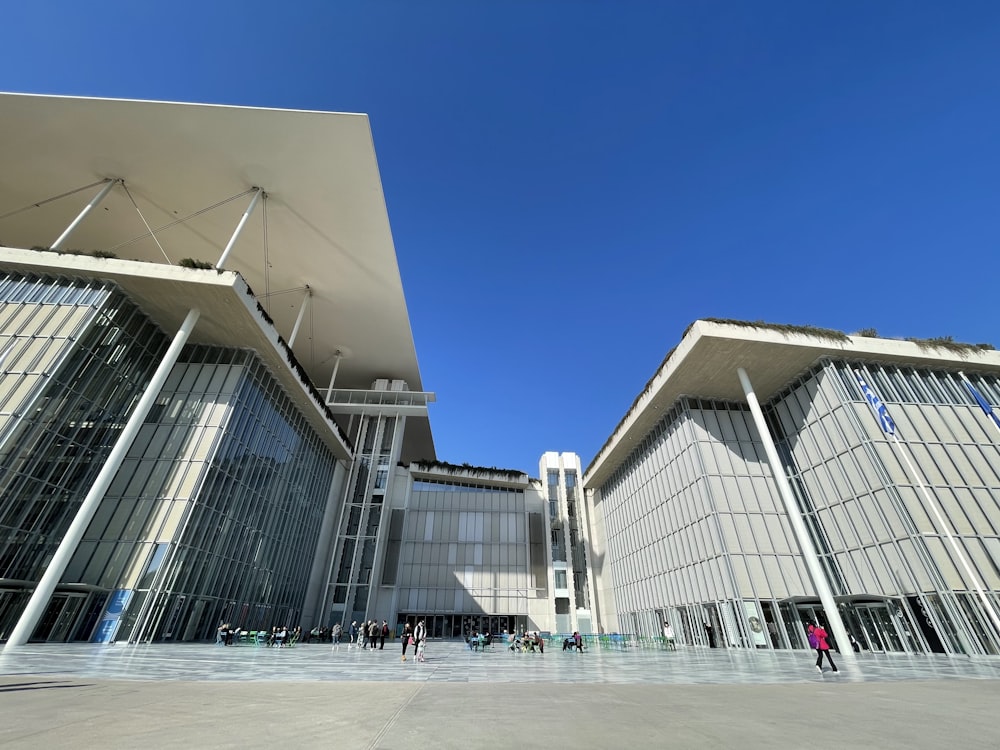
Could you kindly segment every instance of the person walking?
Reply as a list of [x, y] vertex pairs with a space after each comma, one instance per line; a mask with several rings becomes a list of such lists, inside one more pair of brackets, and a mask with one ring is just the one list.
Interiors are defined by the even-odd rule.
[[838, 673], [838, 669], [831, 656], [827, 639], [828, 637], [827, 631], [820, 624], [813, 629], [812, 633], [816, 640], [816, 649], [818, 654], [816, 664], [817, 671], [822, 672], [822, 665], [824, 654], [829, 663], [833, 673]]
[[381, 628], [379, 646], [379, 650], [384, 650], [385, 639], [389, 636], [389, 627], [386, 620], [383, 620]]
[[377, 621], [373, 619], [370, 622], [368, 626], [368, 643], [371, 650], [375, 650], [377, 648], [380, 630]]
[[339, 649], [341, 642], [343, 631], [343, 629], [340, 623], [336, 623], [333, 627], [331, 635], [332, 642], [333, 644], [332, 649]]
[[354, 647], [358, 634], [358, 625], [356, 620], [351, 623], [349, 634], [350, 638], [350, 642], [348, 648]]
[[402, 651], [401, 661], [405, 662], [407, 649], [413, 639], [413, 631], [408, 621], [405, 625], [401, 635]]
[[414, 649], [417, 660], [423, 662], [424, 660], [424, 649], [427, 636], [426, 626], [423, 619], [420, 619], [417, 624], [413, 637], [415, 648]]
[[676, 650], [675, 635], [673, 628], [668, 621], [664, 621], [663, 626], [663, 631], [665, 646], [670, 650]]

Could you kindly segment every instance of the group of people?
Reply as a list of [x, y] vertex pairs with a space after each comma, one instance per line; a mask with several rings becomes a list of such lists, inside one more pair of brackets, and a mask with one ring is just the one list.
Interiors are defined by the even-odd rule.
[[343, 633], [343, 626], [337, 622], [333, 627], [319, 626], [312, 628], [309, 632], [304, 635], [304, 643], [316, 642], [319, 643], [338, 643]]
[[427, 629], [424, 620], [420, 619], [417, 623], [415, 628], [411, 628], [409, 621], [405, 625], [401, 635], [402, 647], [401, 661], [407, 661], [407, 649], [412, 646], [415, 659], [420, 662], [425, 662], [425, 649], [427, 638]]
[[533, 652], [537, 649], [539, 653], [544, 653], [545, 640], [538, 631], [527, 632], [523, 632], [512, 636], [509, 649], [513, 652], [521, 651], [528, 652]]
[[492, 645], [493, 637], [491, 633], [480, 633], [474, 629], [472, 634], [466, 638], [470, 650], [477, 651], [485, 651], [486, 647]]
[[300, 640], [302, 634], [301, 627], [297, 626], [293, 629], [286, 626], [274, 626], [270, 630], [252, 631], [243, 630], [240, 626], [234, 627], [229, 623], [221, 623], [217, 629], [216, 645], [231, 646], [234, 642], [239, 643], [244, 634], [251, 635], [260, 643], [264, 643], [268, 647], [281, 647], [294, 644]]
[[[390, 636], [390, 629], [386, 620], [382, 620], [381, 626], [376, 620], [368, 620], [359, 624], [356, 620], [352, 622], [349, 630], [350, 640], [349, 648], [356, 646], [357, 648], [373, 650], [377, 649], [384, 650], [385, 639]], [[339, 644], [339, 637], [335, 642], [335, 646]]]
[[582, 636], [578, 631], [574, 631], [571, 637], [565, 638], [563, 642], [563, 651], [571, 650], [575, 648], [577, 652], [583, 653], [583, 640]]

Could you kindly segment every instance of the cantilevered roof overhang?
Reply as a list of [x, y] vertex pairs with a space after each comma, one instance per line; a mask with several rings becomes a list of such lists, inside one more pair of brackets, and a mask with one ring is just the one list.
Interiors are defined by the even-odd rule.
[[56, 275], [74, 278], [93, 278], [115, 282], [170, 337], [178, 330], [189, 309], [198, 309], [200, 314], [188, 342], [227, 347], [236, 346], [254, 350], [337, 459], [348, 460], [352, 454], [350, 442], [324, 408], [322, 395], [312, 392], [291, 365], [286, 346], [279, 339], [277, 333], [260, 311], [246, 284], [237, 273], [190, 269], [159, 264], [48, 253], [15, 248], [0, 247], [0, 269], [34, 275]]
[[[241, 275], [286, 341], [290, 339], [307, 293], [311, 296], [293, 345], [294, 356], [318, 390], [325, 392], [336, 366], [336, 388], [368, 389], [376, 379], [404, 380], [414, 392], [423, 389], [369, 125], [366, 115], [189, 104], [13, 94], [0, 94], [0, 245], [14, 248], [49, 247], [98, 191], [100, 185], [54, 200], [49, 199], [105, 179], [122, 179], [72, 233], [62, 250], [112, 251], [118, 258], [172, 266], [186, 258], [216, 264], [250, 202], [253, 187], [266, 193], [247, 222], [224, 267]], [[428, 417], [411, 415], [407, 424], [404, 460], [435, 458]], [[151, 295], [136, 301], [164, 312], [181, 299], [151, 302], [171, 286], [152, 284], [146, 289], [136, 280], [133, 293]], [[216, 326], [211, 338], [218, 344], [240, 346], [240, 330]], [[213, 327], [206, 310], [191, 340]]]
[[746, 403], [746, 398], [737, 373], [738, 367], [746, 370], [759, 403], [766, 403], [796, 378], [822, 358], [849, 358], [861, 361], [923, 367], [929, 366], [974, 372], [1000, 373], [1000, 351], [979, 350], [956, 354], [943, 349], [926, 347], [910, 341], [853, 336], [838, 340], [805, 333], [777, 330], [773, 327], [729, 324], [700, 320], [692, 324], [679, 344], [668, 356], [585, 471], [584, 487], [599, 488], [625, 460], [636, 445], [679, 398], [686, 396]]

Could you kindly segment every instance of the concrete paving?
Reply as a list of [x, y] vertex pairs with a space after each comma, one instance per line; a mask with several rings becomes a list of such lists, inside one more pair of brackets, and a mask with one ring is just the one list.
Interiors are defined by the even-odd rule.
[[375, 653], [308, 643], [287, 649], [193, 645], [31, 645], [0, 653], [0, 746], [7, 748], [182, 748], [410, 748], [741, 748], [935, 748], [1000, 749], [996, 712], [1000, 702], [1000, 659], [863, 654], [853, 663], [842, 659], [840, 673], [817, 673], [809, 653], [699, 649], [566, 652], [547, 650], [545, 654], [514, 654], [500, 647], [486, 653], [472, 653], [460, 642], [431, 642], [426, 663], [401, 662], [397, 643]]

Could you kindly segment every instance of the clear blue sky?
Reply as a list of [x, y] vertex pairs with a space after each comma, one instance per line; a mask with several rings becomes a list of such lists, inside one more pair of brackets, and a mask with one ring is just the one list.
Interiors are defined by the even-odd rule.
[[431, 415], [439, 460], [536, 472], [544, 450], [576, 451], [587, 465], [666, 354], [693, 319], [714, 317], [821, 326], [849, 332], [872, 326], [885, 336], [952, 336], [959, 341], [1000, 345], [996, 287], [1000, 262], [1000, 2], [829, 2], [578, 0], [360, 0], [349, 2], [22, 2], [5, 7], [1, 90], [360, 112], [369, 114], [425, 388], [439, 394]]

